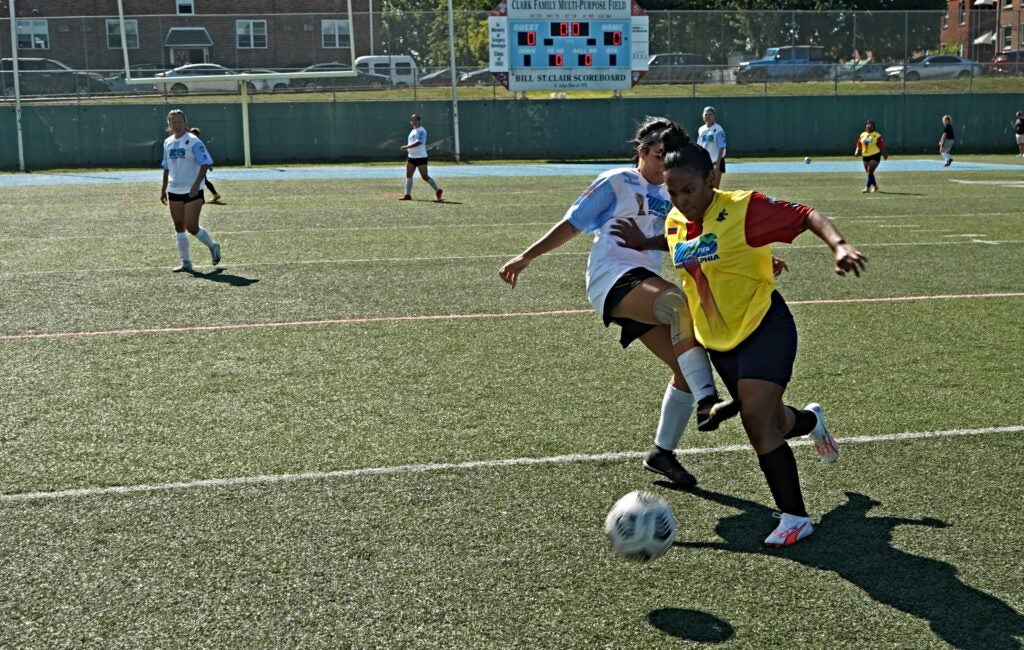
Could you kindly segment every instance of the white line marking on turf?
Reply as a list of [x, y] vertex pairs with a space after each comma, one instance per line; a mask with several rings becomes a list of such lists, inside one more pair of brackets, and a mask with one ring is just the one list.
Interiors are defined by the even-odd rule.
[[[258, 484], [272, 484], [303, 481], [316, 481], [384, 475], [409, 474], [482, 468], [613, 461], [641, 458], [646, 452], [629, 451], [594, 454], [574, 454], [548, 457], [499, 459], [450, 463], [434, 463], [351, 469], [345, 470], [220, 478], [153, 484], [100, 487], [7, 494], [0, 494], [0, 502], [17, 502], [114, 495], [207, 488], [219, 488]], [[944, 437], [973, 436], [987, 434], [1024, 432], [1024, 426], [1010, 426], [858, 436], [839, 439], [844, 444], [856, 444]], [[689, 448], [676, 450], [678, 454], [693, 455], [752, 451], [747, 443], [707, 448]], [[803, 439], [789, 441], [790, 446], [812, 446], [813, 440]]]
[[[0, 341], [39, 339], [54, 339], [128, 335], [206, 332], [291, 327], [362, 324], [411, 321], [432, 321], [577, 315], [593, 313], [591, 309], [564, 309], [532, 312], [509, 312], [390, 316], [252, 323], [243, 323], [176, 327], [134, 328], [88, 331], [12, 334], [0, 335]], [[798, 300], [786, 302], [790, 305], [816, 305], [905, 302], [939, 300], [1024, 297], [1024, 292], [1007, 292], [1005, 293], [933, 295], [889, 297]]]

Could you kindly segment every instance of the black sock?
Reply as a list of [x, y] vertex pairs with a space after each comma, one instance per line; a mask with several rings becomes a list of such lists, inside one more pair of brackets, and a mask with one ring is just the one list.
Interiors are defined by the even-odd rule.
[[795, 421], [793, 426], [790, 431], [784, 434], [784, 439], [790, 439], [807, 435], [814, 429], [817, 424], [817, 417], [812, 411], [796, 409], [790, 406], [785, 406], [795, 413]]
[[783, 513], [804, 517], [808, 516], [802, 496], [795, 458], [789, 445], [784, 443], [779, 447], [765, 455], [758, 455], [759, 465], [766, 479], [778, 509]]

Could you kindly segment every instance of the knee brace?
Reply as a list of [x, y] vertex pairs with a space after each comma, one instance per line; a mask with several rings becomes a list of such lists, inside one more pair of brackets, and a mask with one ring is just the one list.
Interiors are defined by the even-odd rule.
[[657, 321], [669, 325], [673, 346], [685, 340], [693, 338], [693, 324], [683, 292], [679, 287], [673, 286], [658, 294], [653, 303], [653, 311]]

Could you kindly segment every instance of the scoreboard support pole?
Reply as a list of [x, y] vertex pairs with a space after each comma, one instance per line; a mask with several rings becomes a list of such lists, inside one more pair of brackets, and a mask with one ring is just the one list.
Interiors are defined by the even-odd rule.
[[456, 162], [460, 162], [460, 145], [458, 99], [457, 84], [458, 80], [457, 75], [455, 45], [454, 16], [453, 7], [453, 0], [448, 0], [447, 3], [449, 38], [450, 54], [450, 63], [452, 90], [452, 111], [454, 142], [454, 157]]

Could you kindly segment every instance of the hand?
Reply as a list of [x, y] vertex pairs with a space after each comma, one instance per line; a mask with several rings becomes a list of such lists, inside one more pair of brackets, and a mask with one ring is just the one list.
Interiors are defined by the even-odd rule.
[[776, 277], [780, 276], [784, 271], [788, 271], [788, 266], [784, 260], [773, 255], [772, 256], [772, 267], [773, 275]]
[[522, 255], [518, 255], [505, 263], [499, 270], [499, 276], [514, 289], [517, 283], [518, 278], [521, 273], [530, 264], [531, 260]]
[[633, 218], [617, 220], [609, 229], [610, 234], [620, 239], [619, 245], [623, 247], [641, 251], [645, 250], [644, 245], [647, 239], [646, 235], [640, 229]]
[[162, 204], [167, 205], [168, 201], [167, 198], [167, 194], [165, 190], [162, 190], [160, 194], [160, 200]]
[[843, 276], [852, 271], [858, 278], [863, 270], [865, 270], [867, 259], [857, 248], [848, 244], [840, 244], [834, 249], [835, 263], [834, 271], [839, 275]]
[[190, 198], [193, 198], [197, 196], [198, 192], [199, 191], [197, 187], [194, 186], [190, 188], [189, 194], [188, 194]]

